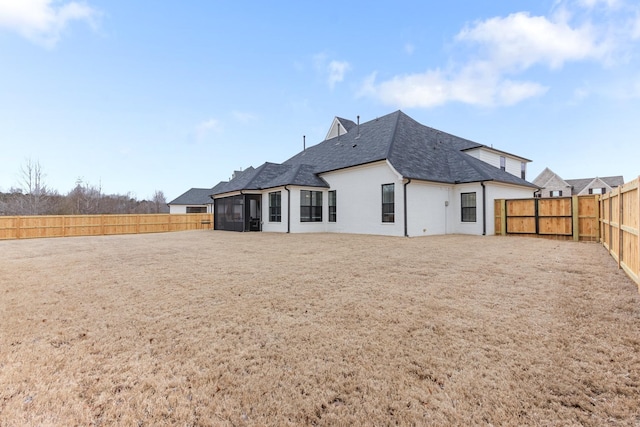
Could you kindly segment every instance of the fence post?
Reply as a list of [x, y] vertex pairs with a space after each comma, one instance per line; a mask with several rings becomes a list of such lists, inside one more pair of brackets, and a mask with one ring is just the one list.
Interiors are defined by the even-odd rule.
[[18, 216], [16, 218], [16, 239], [20, 239], [21, 231], [20, 224], [21, 226], [21, 218], [22, 217]]
[[624, 234], [623, 227], [623, 197], [622, 186], [618, 186], [618, 190], [619, 195], [618, 200], [619, 215], [618, 222], [619, 229], [618, 227], [619, 234], [618, 243], [618, 268], [621, 268], [622, 259], [623, 255], [623, 238]]
[[501, 220], [501, 235], [506, 236], [507, 234], [506, 213], [506, 199], [502, 199], [500, 200]]
[[579, 203], [577, 195], [573, 195], [572, 198], [572, 210], [571, 208], [572, 214], [572, 233], [574, 241], [579, 241]]
[[601, 197], [600, 195], [596, 195], [594, 196], [595, 202], [594, 200], [595, 206], [595, 210], [594, 214], [596, 215], [596, 219], [595, 224], [596, 228], [595, 233], [597, 239], [596, 242], [601, 242], [600, 227], [601, 227], [600, 220], [601, 222], [600, 205], [600, 201]]

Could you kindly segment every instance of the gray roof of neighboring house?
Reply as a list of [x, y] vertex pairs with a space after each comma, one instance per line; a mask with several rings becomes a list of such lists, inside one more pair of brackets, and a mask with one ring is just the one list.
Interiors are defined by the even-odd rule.
[[209, 188], [191, 188], [191, 189], [179, 196], [167, 204], [172, 205], [202, 205], [211, 204], [213, 200], [209, 197], [212, 193], [213, 189]]
[[220, 194], [233, 191], [268, 188], [285, 185], [299, 185], [321, 187], [329, 187], [318, 175], [319, 174], [387, 159], [403, 177], [407, 178], [446, 183], [466, 183], [484, 181], [496, 181], [536, 188], [533, 184], [460, 151], [485, 146], [423, 125], [400, 111], [392, 113], [359, 125], [338, 117], [339, 122], [350, 125], [346, 133], [326, 140], [295, 155], [281, 164], [266, 163], [254, 170], [252, 174], [244, 174], [231, 180], [227, 185], [213, 194]]
[[573, 192], [579, 193], [595, 180], [598, 179], [606, 183], [609, 187], [613, 188], [624, 185], [624, 181], [623, 176], [612, 176], [608, 177], [598, 177], [592, 178], [574, 179], [570, 179], [564, 180], [573, 187]]

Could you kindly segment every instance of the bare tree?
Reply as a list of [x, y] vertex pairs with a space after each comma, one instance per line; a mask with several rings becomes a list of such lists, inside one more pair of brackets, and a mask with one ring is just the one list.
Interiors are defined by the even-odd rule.
[[156, 190], [153, 195], [152, 202], [154, 205], [154, 213], [164, 213], [166, 210], [167, 203], [163, 191], [159, 190]]
[[39, 162], [28, 158], [23, 166], [21, 166], [19, 177], [19, 191], [14, 192], [13, 205], [13, 210], [19, 214], [36, 215], [46, 213], [46, 207], [48, 200], [48, 190], [44, 180], [45, 175]]

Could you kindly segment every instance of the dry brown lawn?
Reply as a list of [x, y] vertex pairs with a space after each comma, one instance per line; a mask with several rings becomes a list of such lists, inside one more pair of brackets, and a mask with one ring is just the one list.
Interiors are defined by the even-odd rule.
[[328, 234], [300, 235], [195, 231], [165, 234], [0, 241], [0, 426], [44, 425], [478, 425], [640, 425], [640, 300], [637, 288], [600, 245], [527, 238], [452, 236], [408, 238]]

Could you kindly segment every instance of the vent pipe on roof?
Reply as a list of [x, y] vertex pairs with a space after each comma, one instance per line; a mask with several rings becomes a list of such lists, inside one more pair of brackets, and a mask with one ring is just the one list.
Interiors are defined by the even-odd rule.
[[360, 123], [360, 117], [361, 116], [357, 115], [357, 132], [356, 139], [360, 137], [360, 129], [359, 131]]
[[340, 137], [340, 126], [341, 126], [339, 122], [337, 124], [337, 134], [339, 140]]
[[306, 135], [303, 135], [303, 151], [307, 150], [306, 149]]

